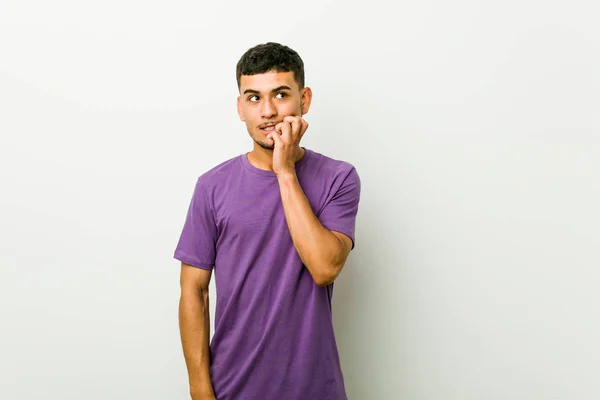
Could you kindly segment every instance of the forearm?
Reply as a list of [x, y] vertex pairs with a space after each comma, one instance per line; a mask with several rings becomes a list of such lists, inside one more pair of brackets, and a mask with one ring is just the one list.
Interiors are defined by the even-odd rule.
[[288, 173], [278, 176], [281, 196], [288, 227], [295, 247], [305, 266], [309, 269], [314, 281], [318, 284], [327, 284], [338, 274], [343, 265], [343, 260], [339, 259], [342, 252], [343, 244], [333, 233], [323, 226], [313, 212], [309, 202], [303, 192], [295, 173]]
[[182, 291], [179, 306], [179, 325], [182, 344], [184, 355], [189, 377], [190, 392], [193, 399], [215, 398], [212, 385], [210, 378], [210, 360], [209, 339], [210, 333], [209, 310], [208, 291], [193, 290], [187, 289]]

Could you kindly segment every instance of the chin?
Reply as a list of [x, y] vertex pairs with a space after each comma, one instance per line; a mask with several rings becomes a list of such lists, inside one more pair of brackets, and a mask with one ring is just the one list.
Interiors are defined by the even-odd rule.
[[[265, 139], [265, 135], [261, 132], [253, 134], [250, 130], [248, 130], [249, 134], [253, 141], [257, 144], [262, 148], [268, 150], [274, 150], [275, 146], [275, 144], [268, 144]], [[262, 140], [259, 139], [264, 139]]]
[[259, 144], [263, 149], [270, 150], [274, 150], [274, 145], [268, 145], [263, 143], [259, 143]]
[[269, 150], [274, 150], [274, 144], [272, 145], [270, 145], [266, 143], [256, 140], [255, 141], [258, 145], [264, 149]]

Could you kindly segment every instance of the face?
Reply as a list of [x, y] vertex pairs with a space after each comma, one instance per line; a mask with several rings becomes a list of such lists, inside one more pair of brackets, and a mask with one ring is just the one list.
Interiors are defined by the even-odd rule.
[[275, 125], [280, 122], [287, 116], [302, 116], [308, 112], [312, 96], [311, 89], [307, 87], [300, 89], [294, 78], [294, 72], [268, 72], [263, 74], [251, 75], [242, 75], [240, 81], [240, 95], [237, 100], [237, 108], [240, 119], [246, 123], [247, 129], [256, 145], [271, 151], [275, 147], [267, 142], [266, 136], [273, 131]]

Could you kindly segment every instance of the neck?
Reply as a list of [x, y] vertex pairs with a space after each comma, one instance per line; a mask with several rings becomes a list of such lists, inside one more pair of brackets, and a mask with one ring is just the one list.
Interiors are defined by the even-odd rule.
[[[273, 150], [268, 150], [263, 148], [255, 143], [253, 150], [246, 155], [250, 164], [260, 169], [267, 170], [273, 170]], [[302, 159], [305, 155], [305, 151], [299, 144], [295, 150], [295, 154], [294, 158], [296, 163]]]

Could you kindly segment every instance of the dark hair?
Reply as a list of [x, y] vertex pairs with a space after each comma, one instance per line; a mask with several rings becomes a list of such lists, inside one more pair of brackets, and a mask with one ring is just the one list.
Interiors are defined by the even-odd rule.
[[236, 68], [236, 76], [239, 90], [241, 82], [241, 75], [252, 75], [266, 73], [271, 71], [282, 72], [293, 72], [295, 80], [300, 89], [304, 88], [304, 65], [303, 61], [296, 51], [284, 45], [272, 42], [257, 45], [247, 50], [242, 56], [238, 62]]

